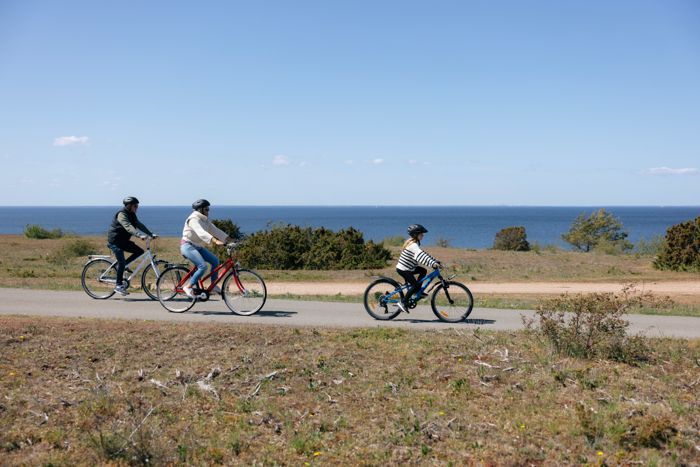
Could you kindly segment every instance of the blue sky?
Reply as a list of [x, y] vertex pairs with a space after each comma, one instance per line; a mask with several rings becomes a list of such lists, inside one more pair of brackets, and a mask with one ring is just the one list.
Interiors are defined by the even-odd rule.
[[223, 205], [699, 205], [700, 201], [700, 2], [689, 0], [643, 1], [292, 1], [222, 2], [126, 1], [122, 2], [2, 0], [0, 6], [0, 156], [5, 177], [0, 187], [1, 205], [115, 205], [127, 194], [153, 205], [184, 205], [201, 196]]

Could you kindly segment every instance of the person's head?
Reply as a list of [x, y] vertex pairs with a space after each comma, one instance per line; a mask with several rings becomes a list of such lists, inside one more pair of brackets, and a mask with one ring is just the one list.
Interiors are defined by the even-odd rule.
[[420, 224], [411, 224], [407, 229], [409, 236], [413, 239], [418, 241], [422, 240], [424, 234], [428, 232], [426, 228]]
[[208, 216], [209, 211], [210, 207], [210, 203], [208, 200], [204, 199], [199, 199], [193, 203], [192, 206], [193, 210], [197, 211], [206, 216]]
[[123, 199], [123, 203], [126, 209], [131, 212], [135, 212], [138, 208], [139, 204], [139, 200], [135, 197], [131, 196], [129, 196]]

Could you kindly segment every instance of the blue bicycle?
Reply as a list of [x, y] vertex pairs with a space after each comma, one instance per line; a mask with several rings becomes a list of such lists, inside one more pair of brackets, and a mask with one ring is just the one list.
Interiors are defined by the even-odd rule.
[[[407, 304], [407, 309], [413, 309], [422, 298], [428, 297], [431, 291], [430, 303], [433, 312], [441, 321], [450, 322], [459, 322], [465, 320], [473, 310], [473, 296], [469, 289], [463, 284], [452, 280], [455, 275], [444, 278], [441, 274], [440, 269], [436, 269], [421, 280], [421, 289], [411, 297]], [[400, 314], [398, 303], [404, 300], [405, 292], [409, 289], [409, 284], [402, 285], [390, 277], [380, 277], [368, 285], [364, 295], [364, 304], [367, 312], [374, 318], [380, 320], [391, 320]]]

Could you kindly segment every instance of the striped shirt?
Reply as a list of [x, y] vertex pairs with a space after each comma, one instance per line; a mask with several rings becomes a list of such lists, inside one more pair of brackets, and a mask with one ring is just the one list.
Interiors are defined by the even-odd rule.
[[401, 252], [396, 268], [405, 271], [412, 271], [417, 267], [419, 263], [431, 267], [433, 267], [439, 264], [437, 260], [420, 248], [419, 243], [415, 241], [411, 241]]

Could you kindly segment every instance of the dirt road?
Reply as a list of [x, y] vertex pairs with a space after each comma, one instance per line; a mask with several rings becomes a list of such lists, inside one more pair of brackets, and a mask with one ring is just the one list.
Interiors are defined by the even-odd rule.
[[[121, 319], [182, 321], [195, 322], [218, 322], [224, 324], [245, 324], [250, 323], [276, 325], [328, 327], [374, 327], [385, 326], [418, 329], [455, 329], [459, 332], [482, 328], [486, 330], [514, 330], [522, 328], [522, 316], [531, 317], [535, 314], [531, 311], [488, 309], [475, 309], [465, 323], [449, 324], [440, 322], [427, 307], [418, 307], [409, 314], [403, 314], [393, 321], [383, 322], [373, 320], [359, 303], [337, 303], [287, 300], [269, 300], [261, 312], [250, 317], [232, 315], [221, 300], [197, 303], [190, 312], [181, 314], [168, 313], [159, 303], [147, 299], [145, 295], [135, 294], [122, 298], [113, 298], [103, 301], [93, 300], [82, 292], [65, 292], [19, 289], [0, 289], [0, 314], [6, 315], [10, 314]], [[700, 318], [684, 317], [667, 317], [644, 315], [630, 315], [626, 318], [631, 322], [631, 332], [653, 336], [671, 336], [689, 338], [700, 338]]]

